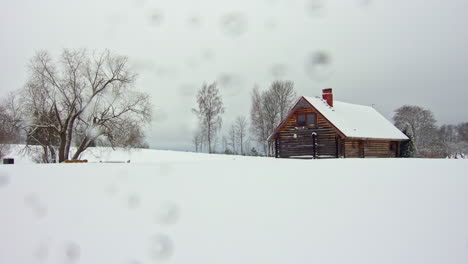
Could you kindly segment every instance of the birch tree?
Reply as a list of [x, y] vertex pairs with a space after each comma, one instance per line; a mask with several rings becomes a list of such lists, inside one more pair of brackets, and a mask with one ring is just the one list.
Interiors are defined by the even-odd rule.
[[263, 97], [261, 92], [258, 86], [255, 86], [252, 91], [251, 94], [250, 122], [250, 129], [253, 136], [255, 140], [262, 148], [264, 154], [268, 156], [268, 150], [267, 139], [270, 133], [268, 130], [265, 111], [263, 108]]
[[268, 90], [260, 91], [258, 87], [255, 86], [251, 94], [251, 109], [250, 113], [251, 125], [251, 130], [255, 139], [263, 148], [264, 152], [267, 156], [271, 156], [273, 152], [273, 144], [267, 141], [268, 136], [272, 133], [281, 120], [285, 118], [293, 103], [296, 99], [296, 93], [294, 90], [294, 84], [290, 81], [275, 81], [270, 86]]
[[247, 136], [248, 123], [246, 117], [244, 116], [238, 116], [235, 121], [234, 127], [237, 136], [240, 153], [241, 155], [245, 155], [246, 154], [245, 147]]
[[197, 104], [197, 108], [193, 108], [192, 110], [197, 116], [199, 118], [200, 130], [207, 142], [208, 152], [213, 154], [213, 143], [215, 142], [215, 138], [218, 132], [222, 125], [222, 115], [225, 111], [221, 95], [219, 93], [216, 83], [213, 83], [209, 85], [204, 84], [199, 91], [196, 97]]
[[293, 103], [296, 99], [296, 93], [294, 89], [294, 83], [291, 81], [275, 81], [271, 84], [270, 89], [270, 98], [274, 101], [274, 105], [278, 108], [277, 111], [279, 114], [279, 120], [283, 120], [286, 116], [286, 115]]

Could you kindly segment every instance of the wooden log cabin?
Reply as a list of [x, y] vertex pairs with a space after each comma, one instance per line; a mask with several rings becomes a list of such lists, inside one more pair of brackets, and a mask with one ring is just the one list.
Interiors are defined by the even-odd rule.
[[268, 138], [270, 142], [274, 143], [275, 157], [280, 158], [382, 158], [399, 157], [400, 149], [400, 143], [409, 139], [390, 122], [372, 107], [341, 102], [333, 100], [332, 88], [323, 89], [322, 97], [300, 97], [282, 121]]

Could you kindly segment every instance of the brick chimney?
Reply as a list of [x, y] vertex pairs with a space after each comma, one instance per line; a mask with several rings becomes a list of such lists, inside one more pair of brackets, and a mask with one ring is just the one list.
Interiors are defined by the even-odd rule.
[[332, 88], [326, 88], [328, 89], [323, 89], [322, 92], [323, 92], [322, 96], [323, 100], [325, 100], [330, 107], [333, 107], [333, 97]]

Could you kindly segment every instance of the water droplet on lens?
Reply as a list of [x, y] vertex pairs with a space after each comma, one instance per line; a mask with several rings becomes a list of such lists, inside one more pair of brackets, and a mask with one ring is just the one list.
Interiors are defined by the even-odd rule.
[[155, 260], [165, 260], [171, 257], [174, 249], [172, 240], [166, 235], [162, 234], [158, 234], [154, 236], [153, 236], [150, 242], [149, 253], [150, 257]]
[[183, 97], [188, 97], [192, 98], [195, 94], [197, 90], [197, 87], [193, 85], [189, 84], [183, 84], [179, 86], [178, 90], [179, 94]]
[[110, 184], [112, 185], [107, 186], [106, 191], [108, 194], [112, 196], [116, 194], [117, 192], [117, 188], [115, 184]]
[[133, 259], [135, 260], [131, 260], [126, 263], [130, 264], [142, 264], [142, 262], [138, 260], [137, 260]]
[[48, 249], [46, 245], [42, 244], [41, 243], [35, 250], [33, 254], [36, 259], [41, 262], [43, 262], [47, 259], [48, 255]]
[[160, 26], [163, 22], [164, 17], [163, 14], [162, 10], [156, 9], [155, 10], [154, 9], [150, 15], [150, 20], [152, 25], [155, 26]]
[[358, 0], [359, 5], [363, 7], [367, 7], [367, 6], [371, 5], [372, 1], [370, 0]]
[[312, 79], [318, 81], [322, 81], [329, 78], [332, 74], [331, 64], [332, 64], [331, 60], [331, 56], [326, 52], [322, 51], [318, 51], [310, 54], [306, 59], [305, 68], [307, 75]]
[[242, 85], [242, 81], [240, 76], [234, 74], [226, 73], [221, 73], [216, 80], [219, 85], [220, 88], [229, 96], [234, 96], [239, 95], [242, 89], [241, 87]]
[[160, 204], [156, 211], [156, 219], [157, 223], [167, 225], [171, 224], [175, 224], [178, 220], [180, 216], [180, 212], [178, 207], [175, 203], [167, 201]]
[[325, 1], [323, 0], [308, 0], [307, 4], [306, 2], [306, 7], [305, 9], [310, 16], [315, 17], [320, 16], [324, 13], [325, 5]]
[[140, 197], [136, 194], [132, 194], [130, 195], [129, 196], [127, 202], [128, 207], [131, 209], [137, 208], [140, 204]]
[[47, 207], [44, 205], [36, 194], [29, 194], [24, 199], [26, 206], [30, 208], [35, 216], [39, 218], [46, 216], [47, 212]]
[[272, 76], [276, 78], [281, 78], [285, 76], [287, 72], [287, 66], [283, 64], [276, 64], [272, 66], [270, 71], [271, 71]]
[[247, 18], [241, 13], [233, 12], [223, 16], [221, 19], [221, 26], [224, 32], [226, 32], [226, 33], [234, 36], [238, 36], [246, 32], [248, 23], [247, 22]]
[[194, 16], [196, 15], [192, 16], [188, 18], [188, 22], [190, 26], [198, 28], [200, 26], [201, 22], [201, 20], [199, 16]]
[[0, 172], [0, 188], [5, 187], [9, 184], [10, 180], [8, 176], [5, 172]]
[[265, 20], [265, 28], [268, 30], [273, 30], [277, 28], [278, 24], [276, 20], [272, 18]]
[[193, 69], [195, 69], [199, 67], [199, 63], [197, 59], [198, 58], [193, 57], [189, 57], [188, 59], [187, 57], [185, 64], [186, 64], [188, 68]]
[[202, 58], [206, 60], [210, 60], [214, 59], [215, 55], [213, 51], [211, 49], [207, 49], [203, 51], [202, 54]]
[[81, 252], [79, 245], [73, 242], [70, 242], [66, 245], [65, 250], [65, 255], [68, 261], [69, 260], [70, 262], [74, 262], [78, 260], [79, 260]]

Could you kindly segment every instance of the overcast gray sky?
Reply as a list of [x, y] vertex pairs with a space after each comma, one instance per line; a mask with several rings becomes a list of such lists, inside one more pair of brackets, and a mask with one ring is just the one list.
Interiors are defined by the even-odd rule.
[[[333, 87], [335, 99], [352, 103], [373, 105], [390, 120], [394, 109], [405, 104], [421, 105], [432, 110], [440, 124], [468, 121], [466, 106], [468, 95], [468, 36], [467, 23], [468, 1], [464, 0], [314, 0], [239, 0], [233, 1], [211, 0], [19, 0], [11, 1], [1, 0], [0, 29], [0, 96], [21, 88], [25, 82], [27, 62], [37, 50], [46, 49], [56, 56], [65, 48], [109, 49], [130, 58], [132, 66], [139, 75], [137, 86], [151, 94], [157, 116], [148, 131], [148, 141], [153, 148], [187, 150], [192, 149], [191, 137], [197, 123], [190, 109], [195, 106], [195, 92], [202, 84], [218, 80], [225, 104], [224, 126], [228, 126], [237, 115], [249, 115], [250, 101], [249, 94], [255, 83], [265, 90], [274, 79], [286, 79], [294, 81], [299, 95], [319, 96], [322, 88]], [[310, 61], [319, 53], [329, 62], [318, 67]]]

